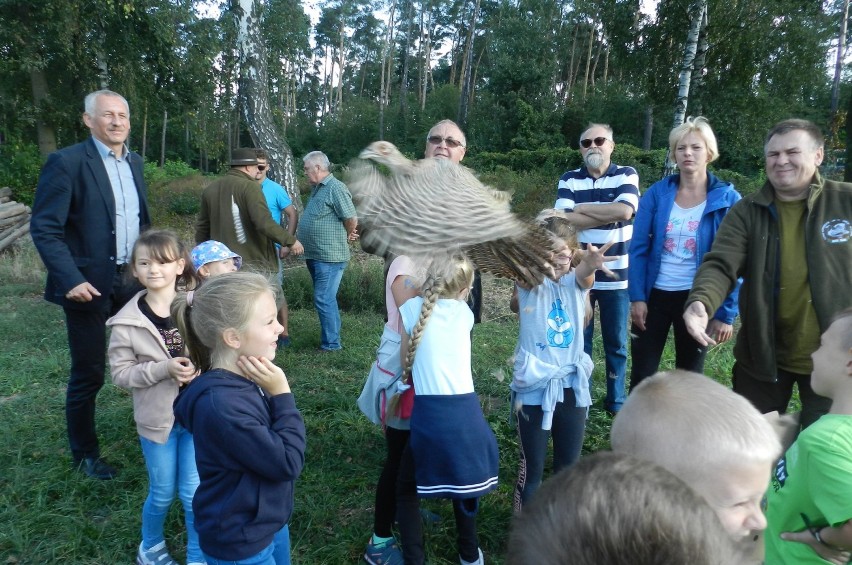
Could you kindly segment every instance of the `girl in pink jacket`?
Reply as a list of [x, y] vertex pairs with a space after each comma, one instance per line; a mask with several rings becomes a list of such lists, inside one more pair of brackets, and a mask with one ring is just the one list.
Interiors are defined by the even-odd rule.
[[197, 282], [186, 248], [172, 231], [151, 230], [142, 234], [135, 243], [130, 262], [132, 274], [144, 288], [106, 323], [112, 328], [109, 349], [109, 357], [112, 379], [115, 384], [132, 392], [135, 419], [149, 478], [149, 491], [142, 510], [142, 539], [135, 561], [136, 565], [177, 565], [167, 551], [164, 534], [164, 521], [177, 492], [184, 509], [187, 534], [187, 565], [199, 565], [205, 563], [194, 526], [192, 499], [199, 482], [192, 435], [175, 423], [172, 406], [180, 388], [198, 374], [189, 358], [185, 357], [183, 340], [170, 316], [170, 307], [180, 282], [192, 286]]

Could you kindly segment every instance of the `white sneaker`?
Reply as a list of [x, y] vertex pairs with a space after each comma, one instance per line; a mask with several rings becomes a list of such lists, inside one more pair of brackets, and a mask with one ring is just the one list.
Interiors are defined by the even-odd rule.
[[477, 560], [473, 562], [468, 562], [460, 557], [460, 561], [461, 565], [484, 565], [484, 555], [481, 549], [482, 548], [478, 548], [478, 553], [479, 555]]
[[171, 556], [168, 552], [165, 541], [164, 541], [145, 551], [141, 542], [140, 544], [136, 559], [136, 565], [179, 565]]

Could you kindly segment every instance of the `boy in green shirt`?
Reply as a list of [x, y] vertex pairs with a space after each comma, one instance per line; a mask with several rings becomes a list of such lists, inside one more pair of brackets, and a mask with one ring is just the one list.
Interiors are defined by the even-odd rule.
[[832, 399], [831, 410], [802, 432], [777, 465], [767, 497], [766, 563], [770, 565], [781, 564], [797, 564], [848, 563], [852, 554], [852, 309], [847, 309], [838, 316], [822, 336], [820, 347], [812, 354], [813, 366], [811, 381], [814, 392]]

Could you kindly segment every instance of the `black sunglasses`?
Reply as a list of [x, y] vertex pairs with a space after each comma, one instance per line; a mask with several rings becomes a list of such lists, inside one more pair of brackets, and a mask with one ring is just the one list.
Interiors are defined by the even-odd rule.
[[452, 148], [464, 147], [464, 144], [460, 141], [449, 137], [445, 137], [435, 135], [427, 137], [427, 141], [432, 144], [436, 146], [440, 145], [442, 142], [446, 143], [447, 147]]
[[598, 147], [603, 146], [606, 141], [609, 141], [609, 139], [604, 137], [597, 137], [593, 139], [582, 139], [579, 144], [584, 148], [590, 148], [593, 142]]
[[266, 165], [257, 165], [257, 167], [259, 171], [263, 171], [267, 169], [269, 167]]

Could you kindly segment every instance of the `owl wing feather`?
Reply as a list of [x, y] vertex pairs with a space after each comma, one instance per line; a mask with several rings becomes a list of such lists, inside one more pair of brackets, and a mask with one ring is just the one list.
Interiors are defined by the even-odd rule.
[[549, 260], [554, 250], [553, 240], [545, 230], [520, 219], [510, 209], [508, 195], [482, 184], [469, 169], [444, 159], [407, 160], [390, 142], [376, 142], [363, 151], [361, 157], [387, 167], [391, 175], [385, 176], [374, 166], [361, 161], [352, 166], [349, 186], [358, 211], [359, 223], [369, 235], [367, 245], [399, 255], [426, 257], [454, 250], [465, 252], [480, 270], [535, 286], [554, 272]]

